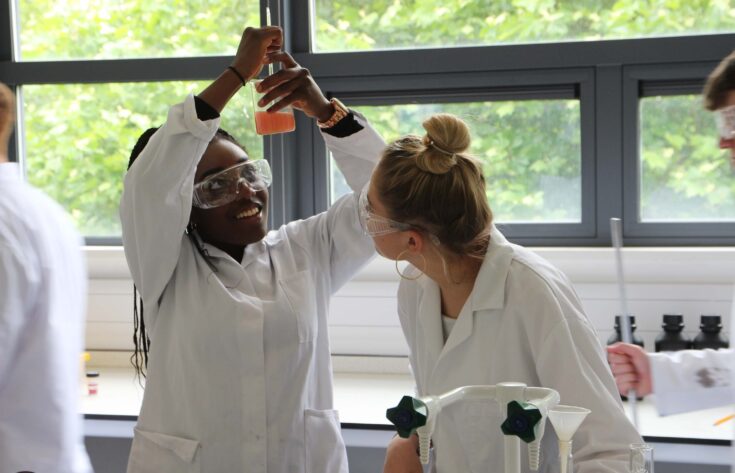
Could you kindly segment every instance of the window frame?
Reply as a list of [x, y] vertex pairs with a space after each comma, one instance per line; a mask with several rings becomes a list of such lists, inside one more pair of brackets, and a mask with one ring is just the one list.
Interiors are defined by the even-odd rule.
[[[340, 53], [311, 53], [313, 13], [312, 1], [271, 0], [272, 16], [286, 29], [285, 46], [302, 66], [309, 68], [325, 94], [337, 96], [351, 106], [452, 99], [554, 98], [560, 87], [572, 87], [580, 101], [582, 164], [582, 222], [578, 224], [508, 224], [501, 227], [514, 242], [536, 246], [608, 246], [610, 242], [609, 218], [623, 216], [625, 244], [644, 246], [707, 245], [735, 245], [735, 223], [646, 223], [635, 220], [637, 209], [638, 105], [642, 90], [678, 90], [699, 91], [706, 76], [735, 45], [735, 34], [727, 34], [591, 41], [390, 50]], [[12, 26], [0, 32], [0, 78], [18, 93], [19, 123], [10, 145], [10, 159], [23, 164], [23, 154], [22, 85], [45, 84], [202, 80], [213, 79], [231, 62], [230, 56], [17, 62], [16, 0], [0, 2], [0, 24]], [[269, 221], [272, 228], [297, 218], [305, 218], [328, 208], [328, 154], [313, 122], [299, 114], [295, 133], [264, 138], [264, 151], [270, 158], [274, 173]], [[120, 245], [122, 239], [87, 237], [87, 245]], [[262, 23], [268, 0], [259, 0]]]
[[[640, 100], [647, 97], [658, 96], [671, 96], [701, 93], [706, 76], [716, 67], [719, 61], [655, 66], [647, 65], [626, 67], [624, 74], [624, 122], [628, 124], [624, 129], [623, 141], [624, 149], [624, 179], [626, 192], [624, 194], [624, 213], [636, 217], [624, 220], [624, 233], [633, 240], [642, 244], [663, 240], [670, 244], [693, 245], [731, 245], [735, 240], [735, 222], [640, 222], [640, 208], [639, 204], [641, 191], [640, 158]], [[713, 129], [712, 142], [714, 147], [717, 139], [713, 117]]]
[[[623, 235], [626, 246], [710, 246], [735, 244], [735, 229], [717, 228], [730, 224], [713, 223], [707, 233], [699, 233], [699, 222], [676, 224], [681, 228], [667, 229], [665, 224], [637, 222], [637, 211], [630, 205], [631, 187], [639, 182], [626, 173], [637, 168], [638, 148], [630, 149], [630, 136], [637, 136], [638, 119], [630, 120], [631, 99], [625, 73], [638, 67], [659, 71], [660, 86], [676, 85], [680, 79], [669, 74], [672, 69], [681, 70], [688, 78], [701, 84], [720, 60], [731, 52], [735, 34], [708, 34], [704, 35], [486, 46], [478, 46], [328, 53], [312, 53], [310, 32], [302, 25], [292, 24], [291, 50], [297, 62], [310, 69], [325, 93], [337, 96], [350, 106], [352, 97], [356, 98], [355, 105], [370, 104], [361, 94], [372, 92], [382, 80], [393, 84], [399, 79], [412, 76], [415, 89], [425, 89], [424, 80], [431, 79], [436, 87], [451, 88], [456, 77], [468, 74], [487, 74], [500, 79], [491, 85], [500, 89], [517, 85], [513, 80], [535, 72], [558, 74], [575, 70], [590, 71], [589, 84], [579, 80], [582, 134], [582, 222], [578, 224], [503, 224], [500, 229], [514, 242], [528, 246], [611, 246], [610, 218], [622, 218], [624, 222]], [[301, 212], [309, 215], [326, 209], [326, 194], [328, 187], [328, 155], [313, 132], [311, 148], [315, 154], [311, 182], [302, 184], [323, 193], [304, 195]], [[291, 4], [292, 17], [308, 17], [311, 2], [286, 2]], [[535, 83], [541, 91], [552, 81]], [[388, 104], [388, 100], [375, 100], [375, 104]], [[635, 97], [636, 114], [639, 100]], [[433, 95], [420, 96], [426, 100]]]
[[[594, 129], [585, 117], [593, 113], [592, 72], [581, 68], [563, 71], [552, 70], [516, 73], [511, 71], [492, 74], [482, 72], [437, 74], [430, 77], [422, 76], [422, 82], [427, 88], [418, 90], [415, 86], [416, 78], [409, 74], [370, 78], [363, 84], [354, 84], [364, 80], [322, 80], [321, 85], [327, 94], [338, 96], [349, 106], [353, 106], [359, 110], [359, 105], [395, 105], [403, 103], [452, 103], [487, 101], [547, 99], [577, 99], [584, 96], [580, 103], [581, 173], [582, 180], [580, 201], [581, 223], [511, 223], [502, 226], [508, 236], [515, 239], [534, 239], [541, 224], [547, 239], [589, 238], [595, 235], [593, 206], [595, 162], [592, 147]], [[316, 174], [321, 180], [314, 183], [313, 188], [326, 190], [315, 195], [315, 209], [325, 209], [328, 204], [328, 181], [324, 182], [321, 176], [329, 177], [328, 153], [321, 140], [315, 138]]]

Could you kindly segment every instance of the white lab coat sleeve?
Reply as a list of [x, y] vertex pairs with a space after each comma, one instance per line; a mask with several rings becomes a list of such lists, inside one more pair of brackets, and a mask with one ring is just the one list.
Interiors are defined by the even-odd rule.
[[19, 344], [24, 327], [28, 322], [27, 317], [33, 305], [33, 295], [40, 282], [40, 274], [35, 263], [30, 261], [22, 262], [22, 254], [8, 244], [0, 243], [0, 344], [3, 354], [0, 358], [0, 391], [3, 391], [3, 380], [8, 379], [7, 372], [10, 368], [10, 364], [17, 358], [16, 353], [20, 349]]
[[543, 303], [547, 310], [557, 312], [549, 317], [563, 320], [556, 323], [542, 342], [536, 357], [537, 372], [543, 386], [555, 389], [559, 392], [562, 404], [584, 407], [591, 410], [574, 437], [574, 451], [575, 473], [628, 472], [629, 444], [643, 441], [625, 414], [602, 348], [595, 332], [578, 306], [563, 298], [551, 296]]
[[355, 193], [359, 193], [370, 179], [373, 170], [385, 148], [385, 143], [381, 136], [372, 128], [365, 118], [355, 112], [355, 118], [365, 129], [347, 137], [340, 138], [324, 133], [322, 135], [337, 165], [344, 176], [348, 185]]
[[359, 192], [368, 181], [385, 145], [382, 139], [366, 121], [358, 117], [365, 129], [347, 137], [338, 138], [325, 134], [323, 136], [339, 167], [354, 192], [342, 197], [325, 212], [305, 220], [292, 222], [285, 227], [289, 240], [299, 245], [315, 257], [320, 268], [329, 269], [322, 274], [329, 277], [328, 285], [332, 294], [351, 278], [374, 254], [374, 246], [371, 238], [365, 235], [359, 221], [358, 204]]
[[133, 279], [145, 302], [157, 302], [172, 275], [178, 260], [185, 231], [191, 213], [194, 177], [197, 165], [218, 128], [219, 118], [206, 121], [198, 120], [193, 95], [189, 95], [184, 102], [170, 108], [166, 122], [152, 137], [125, 176], [120, 212], [124, 250]]
[[650, 353], [649, 356], [653, 386], [654, 401], [660, 416], [732, 404], [735, 400], [733, 395], [732, 372], [735, 355], [732, 350], [687, 350], [676, 352]]

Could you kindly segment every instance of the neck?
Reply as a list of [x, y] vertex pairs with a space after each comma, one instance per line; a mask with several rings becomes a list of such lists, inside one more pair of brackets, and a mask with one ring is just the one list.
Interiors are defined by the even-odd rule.
[[425, 267], [422, 267], [423, 259], [419, 257], [414, 261], [410, 261], [414, 266], [423, 271], [425, 275], [435, 281], [440, 288], [442, 308], [442, 312], [449, 317], [457, 318], [472, 291], [483, 260], [464, 255], [450, 257], [442, 255], [436, 250], [428, 250], [426, 257]]
[[9, 160], [7, 154], [0, 153], [0, 163], [5, 163], [9, 162]]
[[218, 244], [216, 246], [229, 255], [239, 264], [242, 260], [246, 246], [240, 245], [236, 245]]

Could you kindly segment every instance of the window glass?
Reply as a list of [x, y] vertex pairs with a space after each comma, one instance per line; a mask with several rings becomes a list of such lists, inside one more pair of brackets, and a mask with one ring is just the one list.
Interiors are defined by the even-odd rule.
[[[387, 141], [409, 134], [425, 134], [421, 121], [436, 113], [451, 113], [461, 117], [471, 126], [472, 146], [470, 152], [481, 160], [487, 185], [487, 195], [496, 220], [503, 223], [534, 222], [581, 222], [581, 163], [579, 102], [575, 100], [531, 100], [515, 101], [357, 107]], [[340, 172], [332, 161], [331, 184], [331, 201], [349, 191]]]
[[645, 222], [710, 221], [731, 221], [735, 219], [735, 177], [729, 163], [729, 151], [720, 150], [718, 146], [719, 138], [714, 115], [704, 109], [700, 95], [681, 96], [659, 96], [644, 98], [640, 101], [640, 147], [641, 151], [640, 174], [640, 219]]
[[723, 0], [672, 1], [607, 0], [603, 1], [575, 0], [556, 1], [548, 0], [522, 0], [504, 1], [482, 0], [368, 0], [357, 2], [350, 0], [314, 0], [316, 30], [315, 49], [321, 51], [353, 51], [400, 48], [544, 42], [575, 40], [592, 40], [728, 32], [735, 30], [735, 10], [731, 1]]
[[[27, 179], [61, 204], [71, 215], [81, 233], [89, 237], [115, 237], [121, 234], [118, 211], [124, 176], [132, 149], [141, 133], [148, 128], [161, 125], [165, 120], [170, 106], [183, 100], [188, 93], [201, 91], [208, 83], [161, 82], [157, 83], [126, 83], [23, 86], [22, 91], [26, 150], [25, 157]], [[246, 94], [238, 94], [222, 115], [221, 126], [230, 132], [256, 157], [262, 157], [262, 140], [255, 135], [254, 126], [244, 114]]]
[[21, 60], [100, 59], [217, 55], [231, 55], [237, 46], [245, 25], [260, 25], [258, 0], [164, 0], [158, 1], [122, 0], [18, 0]]

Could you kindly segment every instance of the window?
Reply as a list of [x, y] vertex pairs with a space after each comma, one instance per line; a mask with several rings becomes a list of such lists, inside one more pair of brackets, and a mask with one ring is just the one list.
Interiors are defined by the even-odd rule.
[[[22, 87], [26, 156], [25, 167], [28, 180], [51, 196], [70, 213], [80, 232], [89, 237], [118, 237], [121, 233], [118, 211], [123, 181], [131, 150], [142, 132], [148, 128], [160, 126], [165, 120], [169, 107], [179, 101], [189, 93], [196, 93], [207, 85], [202, 82], [158, 82], [151, 83], [68, 84], [64, 85], [31, 85]], [[221, 126], [229, 131], [256, 157], [262, 157], [262, 142], [244, 120], [245, 94], [239, 94], [222, 115]]]
[[623, 74], [623, 154], [623, 197], [625, 218], [624, 233], [634, 244], [701, 245], [731, 245], [735, 240], [735, 223], [733, 207], [735, 200], [735, 183], [727, 154], [718, 148], [719, 137], [714, 115], [704, 109], [701, 93], [704, 79], [719, 61], [707, 64], [693, 63], [658, 65], [639, 65], [626, 68]]
[[[178, 57], [232, 54], [242, 34], [243, 24], [259, 25], [258, 0], [165, 0], [156, 2], [107, 0], [58, 1], [52, 0], [18, 0], [20, 59], [27, 61], [75, 59], [109, 59], [141, 57]], [[237, 16], [232, 12], [242, 12]]]
[[[710, 0], [691, 2], [548, 2], [544, 0], [493, 2], [482, 0], [369, 0], [361, 3], [342, 0], [225, 0], [167, 0], [160, 2], [0, 0], [0, 27], [0, 78], [18, 91], [22, 111], [12, 159], [20, 161], [29, 180], [65, 205], [90, 243], [120, 244], [117, 204], [131, 146], [143, 129], [163, 122], [167, 108], [215, 77], [229, 64], [245, 24], [258, 25], [269, 2], [275, 22], [284, 26], [287, 47], [298, 62], [309, 68], [323, 91], [365, 114], [386, 140], [408, 133], [421, 133], [421, 119], [436, 111], [448, 111], [467, 119], [473, 130], [473, 152], [483, 163], [488, 185], [488, 199], [506, 236], [520, 244], [550, 246], [609, 246], [609, 218], [624, 217], [626, 245], [735, 244], [734, 180], [719, 150], [712, 116], [701, 109], [697, 99], [706, 76], [735, 45], [735, 11], [729, 3]], [[222, 126], [235, 134], [253, 154], [270, 158], [274, 175], [271, 191], [271, 227], [320, 212], [346, 190], [312, 121], [298, 114], [296, 132], [264, 138], [253, 135], [245, 92], [223, 114]]]
[[645, 222], [718, 222], [735, 220], [735, 179], [730, 165], [729, 152], [717, 148], [718, 135], [715, 128], [713, 115], [703, 109], [702, 100], [698, 94], [677, 96], [660, 96], [643, 98], [640, 103], [641, 136], [640, 205], [640, 221]]
[[[434, 113], [450, 113], [462, 117], [469, 125], [473, 136], [472, 147], [469, 152], [480, 160], [487, 183], [487, 195], [496, 220], [503, 223], [520, 222], [581, 222], [581, 155], [579, 102], [575, 100], [536, 100], [532, 101], [512, 101], [360, 107], [361, 111], [386, 141], [408, 134], [423, 134], [422, 121]], [[332, 200], [349, 191], [339, 171], [333, 164], [331, 174]]]
[[728, 32], [735, 28], [735, 11], [730, 3], [713, 0], [677, 2], [642, 2], [634, 0], [608, 1], [562, 1], [530, 0], [509, 2], [454, 0], [372, 0], [357, 2], [346, 0], [316, 0], [314, 5], [316, 25], [314, 42], [318, 51], [357, 51], [399, 48], [505, 44], [649, 37]]

